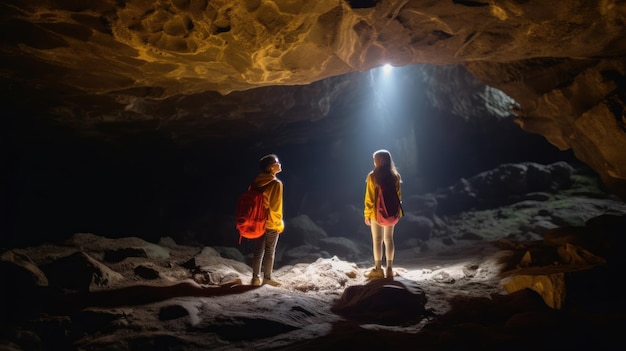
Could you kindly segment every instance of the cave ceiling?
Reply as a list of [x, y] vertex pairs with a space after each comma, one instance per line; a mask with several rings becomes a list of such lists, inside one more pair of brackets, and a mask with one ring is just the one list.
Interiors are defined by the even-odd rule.
[[626, 127], [625, 106], [626, 1], [450, 1], [244, 0], [77, 1], [59, 0], [6, 1], [0, 5], [2, 67], [0, 73], [5, 104], [5, 119], [49, 119], [72, 128], [86, 136], [104, 137], [106, 133], [157, 130], [179, 140], [231, 138], [244, 137], [270, 129], [293, 126], [303, 127], [324, 119], [366, 86], [360, 73], [388, 64], [398, 67], [425, 64], [443, 67], [461, 66], [485, 85], [500, 90], [516, 102], [511, 110], [522, 130], [542, 135], [559, 150], [573, 150], [575, 156], [592, 167], [612, 191], [626, 198]]

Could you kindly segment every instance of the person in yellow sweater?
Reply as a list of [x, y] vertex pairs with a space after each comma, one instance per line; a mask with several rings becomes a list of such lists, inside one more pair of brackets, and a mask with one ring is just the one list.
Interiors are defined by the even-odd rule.
[[279, 235], [284, 231], [283, 210], [283, 183], [275, 175], [282, 171], [282, 166], [276, 154], [269, 154], [262, 157], [259, 162], [259, 166], [261, 170], [253, 182], [253, 186], [260, 187], [267, 186], [264, 190], [264, 202], [267, 213], [267, 217], [265, 230], [265, 234], [259, 238], [254, 239], [253, 260], [252, 268], [254, 273], [250, 284], [256, 286], [261, 285], [260, 273], [263, 272], [263, 279], [262, 283], [277, 286], [281, 284], [272, 279], [272, 275], [275, 257], [275, 252]]
[[386, 274], [387, 278], [393, 278], [393, 263], [395, 251], [393, 234], [395, 225], [387, 226], [380, 225], [376, 220], [376, 211], [375, 204], [378, 185], [388, 184], [390, 186], [394, 185], [401, 202], [401, 178], [392, 159], [391, 153], [386, 150], [382, 149], [374, 152], [373, 157], [374, 169], [368, 173], [366, 180], [366, 187], [364, 203], [364, 218], [365, 224], [371, 227], [373, 245], [374, 267], [366, 276], [372, 279], [385, 277], [382, 268], [383, 241], [384, 242], [386, 263]]

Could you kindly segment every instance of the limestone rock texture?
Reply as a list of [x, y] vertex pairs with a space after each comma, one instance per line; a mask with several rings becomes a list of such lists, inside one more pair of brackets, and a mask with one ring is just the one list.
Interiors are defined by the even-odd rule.
[[99, 137], [105, 128], [125, 127], [159, 129], [179, 139], [194, 138], [246, 137], [266, 127], [327, 118], [331, 106], [353, 91], [352, 74], [388, 64], [398, 66], [429, 64], [440, 66], [461, 65], [485, 85], [500, 90], [516, 102], [511, 110], [523, 130], [542, 135], [559, 150], [572, 150], [577, 157], [596, 171], [611, 192], [626, 199], [626, 1], [456, 0], [448, 1], [332, 0], [300, 1], [288, 0], [139, 0], [117, 1], [7, 0], [0, 3], [0, 53], [3, 60], [0, 78], [7, 114], [38, 115], [75, 128], [85, 135]]

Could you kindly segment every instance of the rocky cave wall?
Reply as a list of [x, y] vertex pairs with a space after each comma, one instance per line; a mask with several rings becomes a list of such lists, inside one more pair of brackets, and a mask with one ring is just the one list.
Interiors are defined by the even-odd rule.
[[[109, 1], [87, 2], [7, 0], [1, 4], [0, 26], [4, 34], [0, 48], [4, 63], [0, 75], [5, 98], [12, 111], [32, 111], [15, 118], [50, 119], [67, 127], [83, 137], [107, 139], [156, 131], [178, 143], [256, 136], [271, 130], [273, 137], [286, 142], [295, 138], [288, 133], [319, 125], [345, 96], [352, 93], [345, 74], [364, 71], [389, 63], [399, 67], [414, 64], [463, 65], [484, 83], [509, 95], [517, 104], [513, 111], [522, 130], [542, 135], [560, 150], [572, 150], [576, 157], [596, 170], [610, 191], [626, 199], [625, 60], [626, 4], [622, 1], [578, 1], [556, 2], [532, 1], [357, 1], [328, 0], [311, 2], [255, 0], [241, 1]], [[314, 135], [323, 136], [333, 131], [333, 123], [327, 123]]]
[[[626, 154], [619, 150], [626, 150], [626, 112], [623, 107], [626, 100], [625, 60], [621, 59], [587, 60], [553, 60], [542, 67], [540, 62], [530, 62], [525, 66], [490, 64], [487, 69], [483, 63], [471, 63], [466, 66], [480, 79], [490, 85], [498, 87], [518, 102], [520, 106], [516, 122], [526, 131], [542, 135], [552, 144], [562, 150], [572, 149], [577, 158], [596, 171], [610, 190], [624, 199], [626, 195], [626, 180], [624, 176], [626, 161]], [[511, 76], [525, 77], [516, 81], [511, 80]]]

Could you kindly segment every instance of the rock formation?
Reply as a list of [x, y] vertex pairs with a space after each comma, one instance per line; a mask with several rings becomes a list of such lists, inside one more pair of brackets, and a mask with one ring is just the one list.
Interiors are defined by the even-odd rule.
[[327, 118], [332, 108], [348, 91], [353, 75], [389, 63], [395, 66], [422, 64], [465, 66], [477, 79], [511, 97], [519, 126], [528, 132], [540, 134], [561, 150], [572, 149], [576, 157], [594, 169], [612, 192], [626, 199], [626, 121], [625, 104], [626, 4], [618, 0], [558, 2], [498, 0], [486, 1], [429, 1], [325, 0], [317, 1], [261, 0], [231, 1], [224, 0], [114, 1], [85, 2], [8, 0], [1, 4], [0, 25], [4, 34], [0, 46], [3, 64], [0, 74], [7, 109], [15, 119], [38, 118], [55, 120], [88, 136], [100, 137], [107, 132], [158, 130], [180, 140], [195, 138], [245, 137], [267, 128]]

